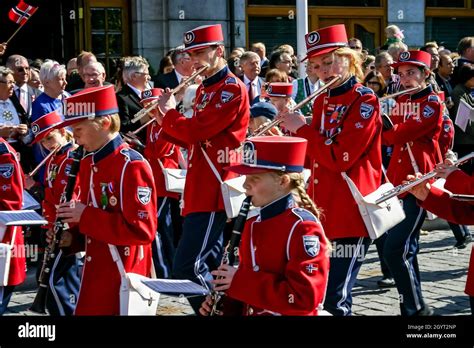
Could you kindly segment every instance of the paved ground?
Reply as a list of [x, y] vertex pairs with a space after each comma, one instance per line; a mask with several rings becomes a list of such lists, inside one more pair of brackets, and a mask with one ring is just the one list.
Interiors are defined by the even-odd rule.
[[[451, 230], [447, 229], [447, 224], [442, 221], [436, 221], [424, 225], [425, 230], [435, 228], [427, 234], [420, 237], [421, 245], [419, 259], [423, 292], [426, 302], [435, 309], [435, 314], [444, 316], [457, 315], [466, 315], [470, 313], [468, 297], [464, 293], [464, 289], [471, 246], [465, 249], [458, 250], [453, 248], [455, 241]], [[354, 298], [354, 304], [353, 311], [355, 315], [399, 315], [398, 296], [396, 289], [378, 289], [376, 282], [381, 276], [380, 267], [375, 246], [371, 246], [353, 292]], [[12, 298], [7, 315], [36, 315], [28, 311], [35, 295], [34, 269], [29, 269], [27, 282], [19, 288]], [[157, 315], [193, 315], [192, 310], [185, 299], [162, 296]], [[474, 232], [474, 226], [471, 226], [471, 233]]]

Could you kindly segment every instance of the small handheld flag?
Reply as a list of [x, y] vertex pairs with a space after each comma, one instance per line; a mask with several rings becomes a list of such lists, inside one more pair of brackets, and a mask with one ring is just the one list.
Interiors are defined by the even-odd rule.
[[11, 9], [8, 15], [10, 20], [20, 25], [20, 26], [6, 42], [8, 44], [11, 39], [13, 38], [26, 22], [30, 19], [33, 14], [37, 11], [38, 7], [33, 6], [26, 3], [22, 0], [16, 6]]

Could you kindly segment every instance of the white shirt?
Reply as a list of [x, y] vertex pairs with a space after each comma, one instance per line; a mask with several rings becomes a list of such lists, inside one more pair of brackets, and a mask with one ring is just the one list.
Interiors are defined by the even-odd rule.
[[138, 89], [131, 85], [132, 84], [127, 83], [128, 86], [136, 93], [140, 100], [142, 99], [142, 92]]
[[174, 71], [176, 75], [178, 82], [178, 84], [181, 83], [182, 79], [183, 79], [183, 75], [181, 75], [178, 71], [177, 73], [176, 68]]
[[[317, 89], [321, 88], [323, 85], [322, 81], [318, 79], [314, 85], [308, 77], [305, 77], [304, 80], [307, 80], [309, 85], [310, 93], [310, 94], [314, 92]], [[296, 79], [292, 81], [293, 86], [292, 99], [294, 100], [296, 97], [298, 93], [298, 81], [301, 79], [296, 80]], [[308, 96], [307, 93], [306, 89], [305, 92], [305, 97]], [[306, 84], [306, 82], [304, 82], [303, 85], [304, 87]]]
[[[254, 87], [253, 94], [254, 98], [259, 96], [261, 91], [259, 90], [258, 85], [259, 79], [258, 75], [252, 82], [244, 73], [244, 80], [243, 80], [246, 87], [247, 91], [249, 91], [251, 86], [250, 84], [253, 84], [253, 89]], [[252, 102], [251, 100], [250, 102]]]

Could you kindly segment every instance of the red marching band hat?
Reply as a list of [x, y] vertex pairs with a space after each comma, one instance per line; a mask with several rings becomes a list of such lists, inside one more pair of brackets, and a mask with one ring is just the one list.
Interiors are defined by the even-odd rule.
[[268, 96], [275, 97], [292, 97], [293, 87], [292, 83], [287, 83], [275, 82], [269, 84], [266, 90]]
[[64, 120], [63, 116], [56, 110], [42, 116], [34, 121], [31, 125], [31, 129], [35, 138], [32, 143], [34, 144], [39, 142], [45, 137], [52, 131], [56, 129], [58, 125], [62, 124]]
[[221, 24], [217, 24], [215, 25], [211, 25], [201, 26], [193, 29], [189, 31], [184, 34], [184, 51], [189, 51], [204, 48], [209, 46], [223, 44], [224, 40]]
[[164, 91], [163, 89], [159, 88], [150, 88], [152, 89], [145, 90], [142, 92], [141, 97], [142, 98], [140, 102], [142, 104], [150, 102], [158, 99], [163, 95]]
[[312, 57], [328, 53], [333, 51], [339, 48], [348, 46], [348, 41], [346, 31], [344, 24], [339, 24], [319, 29], [309, 33], [305, 35], [305, 40], [307, 51], [307, 56], [301, 61], [304, 61]]
[[259, 137], [253, 137], [245, 142], [243, 148], [242, 163], [228, 167], [224, 169], [241, 174], [254, 174], [272, 171], [295, 172], [303, 172], [307, 145], [307, 140], [299, 137], [277, 136], [263, 136]]
[[85, 89], [65, 99], [64, 110], [64, 122], [60, 125], [63, 127], [89, 119], [93, 119], [98, 117], [116, 114], [119, 111], [113, 85], [109, 85], [107, 86], [93, 87]]
[[427, 52], [423, 51], [415, 50], [410, 51], [406, 51], [399, 54], [398, 62], [392, 64], [392, 68], [397, 68], [402, 65], [413, 65], [423, 67], [429, 69], [431, 65], [431, 54]]

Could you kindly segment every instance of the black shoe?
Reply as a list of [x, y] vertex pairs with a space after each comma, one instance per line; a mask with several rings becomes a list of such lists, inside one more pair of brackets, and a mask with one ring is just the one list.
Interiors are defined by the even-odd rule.
[[434, 310], [429, 305], [425, 305], [424, 307], [415, 314], [415, 316], [433, 316], [434, 314]]
[[457, 242], [454, 246], [454, 248], [461, 249], [467, 248], [466, 247], [467, 245], [472, 242], [472, 237], [473, 236], [469, 235], [462, 240]]
[[395, 282], [393, 278], [384, 278], [378, 281], [377, 280], [377, 285], [381, 288], [386, 288], [393, 287], [395, 286]]

